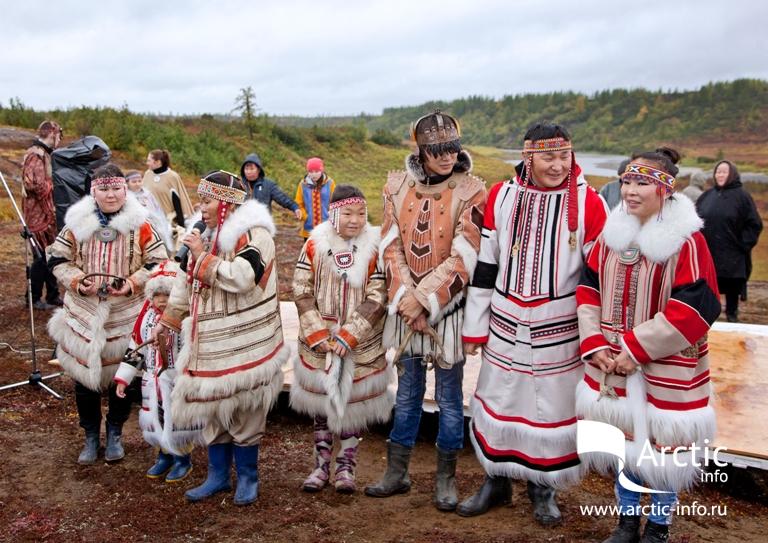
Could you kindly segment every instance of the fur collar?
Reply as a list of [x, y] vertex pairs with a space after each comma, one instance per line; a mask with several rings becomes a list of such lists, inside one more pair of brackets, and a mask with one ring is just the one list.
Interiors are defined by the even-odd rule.
[[[347, 271], [347, 282], [354, 287], [361, 287], [365, 284], [371, 259], [375, 257], [381, 240], [381, 228], [366, 224], [364, 230], [355, 238], [350, 241], [356, 248], [354, 263]], [[325, 221], [313, 229], [309, 238], [314, 242], [316, 254], [330, 261], [332, 267], [336, 266], [332, 254], [348, 251], [349, 243], [338, 235], [329, 221]]]
[[[405, 167], [408, 173], [420, 182], [424, 182], [427, 178], [427, 176], [420, 161], [418, 152], [407, 155], [405, 162]], [[467, 173], [471, 171], [473, 165], [471, 157], [466, 150], [462, 150], [458, 153], [457, 162], [454, 167], [454, 173]]]
[[229, 252], [235, 249], [238, 240], [243, 234], [256, 227], [260, 227], [266, 229], [273, 238], [277, 230], [267, 206], [255, 200], [248, 200], [237, 208], [224, 222], [218, 237], [218, 245], [221, 250], [225, 252]]
[[673, 196], [668, 198], [663, 208], [660, 220], [655, 217], [648, 219], [644, 225], [634, 216], [627, 214], [622, 205], [617, 206], [610, 214], [605, 224], [602, 235], [606, 245], [616, 252], [626, 249], [634, 243], [645, 257], [654, 262], [663, 263], [680, 250], [686, 239], [703, 227], [703, 221], [696, 213], [694, 205], [687, 197]]
[[[65, 224], [72, 232], [77, 240], [81, 242], [88, 240], [101, 226], [96, 211], [97, 205], [93, 196], [87, 195], [70, 207], [65, 216]], [[122, 209], [110, 219], [109, 226], [124, 235], [128, 235], [131, 230], [137, 230], [142, 224], [148, 220], [148, 212], [128, 190], [126, 200]]]

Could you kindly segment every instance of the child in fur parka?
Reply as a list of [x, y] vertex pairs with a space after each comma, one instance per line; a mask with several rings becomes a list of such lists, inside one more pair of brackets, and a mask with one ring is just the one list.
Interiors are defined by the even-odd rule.
[[[578, 418], [613, 425], [625, 434], [626, 464], [615, 482], [620, 515], [619, 524], [607, 543], [636, 542], [640, 539], [641, 494], [633, 483], [663, 492], [651, 494], [652, 506], [641, 541], [647, 543], [667, 542], [677, 494], [700, 478], [698, 465], [687, 448], [694, 444], [704, 446], [715, 437], [715, 414], [711, 404], [707, 333], [721, 311], [714, 264], [701, 231], [702, 222], [689, 198], [672, 194], [679, 156], [673, 149], [664, 148], [634, 156], [621, 177], [622, 204], [610, 213], [603, 232], [591, 250], [576, 293], [581, 355], [585, 363], [584, 379], [577, 388], [576, 409]], [[590, 452], [581, 459], [604, 472], [615, 465], [613, 456]], [[678, 447], [687, 452], [678, 458]]]
[[75, 381], [75, 395], [80, 424], [85, 431], [85, 445], [78, 458], [79, 464], [93, 464], [98, 459], [102, 392], [108, 390], [109, 398], [106, 420], [107, 439], [105, 453], [106, 461], [116, 461], [125, 457], [121, 441], [122, 427], [130, 413], [130, 399], [117, 397], [113, 377], [129, 343], [132, 328], [144, 302], [143, 288], [153, 268], [168, 258], [166, 249], [157, 232], [148, 220], [147, 212], [133, 196], [127, 193], [126, 181], [121, 170], [113, 164], [108, 164], [94, 171], [90, 194], [69, 208], [65, 217], [65, 225], [53, 244], [47, 248], [48, 266], [66, 290], [63, 307], [55, 312], [48, 324], [49, 335], [58, 344], [56, 354], [63, 368]]
[[[134, 327], [128, 353], [119, 367], [114, 379], [117, 384], [117, 396], [125, 398], [125, 390], [140, 371], [144, 369], [141, 386], [142, 394], [142, 407], [139, 417], [139, 424], [146, 442], [159, 450], [157, 460], [145, 474], [152, 479], [164, 478], [165, 482], [173, 483], [183, 480], [192, 470], [190, 451], [195, 441], [200, 439], [200, 426], [185, 427], [176, 425], [171, 403], [171, 395], [176, 377], [175, 361], [181, 347], [181, 336], [173, 330], [169, 330], [167, 341], [146, 344], [151, 338], [151, 334], [167, 305], [170, 292], [179, 266], [170, 260], [155, 269], [145, 286], [146, 301]], [[160, 345], [167, 345], [162, 353]]]
[[388, 388], [391, 378], [391, 369], [386, 360], [382, 340], [386, 295], [385, 278], [378, 264], [380, 229], [367, 223], [367, 204], [362, 192], [354, 186], [341, 185], [333, 192], [329, 209], [329, 220], [316, 227], [302, 249], [294, 275], [293, 290], [300, 321], [300, 352], [294, 364], [296, 380], [291, 388], [291, 406], [314, 417], [315, 468], [303, 484], [304, 491], [318, 492], [329, 482], [334, 433], [340, 436], [340, 449], [336, 461], [334, 484], [339, 493], [355, 492], [355, 471], [360, 432], [368, 423], [388, 421], [393, 404], [393, 396]]

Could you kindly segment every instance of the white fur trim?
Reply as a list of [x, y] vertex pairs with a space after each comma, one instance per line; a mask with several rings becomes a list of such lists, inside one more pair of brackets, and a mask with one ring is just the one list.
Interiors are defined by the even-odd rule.
[[347, 251], [350, 243], [357, 248], [353, 265], [346, 270], [348, 283], [354, 287], [363, 287], [367, 279], [369, 263], [378, 250], [381, 239], [381, 227], [371, 227], [368, 223], [359, 235], [351, 240], [345, 240], [337, 234], [332, 224], [328, 220], [314, 228], [310, 236], [315, 245], [316, 252], [320, 257], [329, 261], [331, 266], [335, 266], [334, 258], [328, 252], [335, 253]]
[[[164, 292], [170, 294], [177, 275], [180, 271], [178, 264], [171, 260], [167, 260], [162, 264], [162, 268], [158, 267], [152, 270], [152, 274], [145, 284], [144, 291], [147, 300], [151, 301], [155, 293], [162, 290]], [[162, 275], [160, 271], [171, 272], [175, 275]]]
[[130, 364], [121, 361], [114, 376], [114, 381], [121, 381], [128, 384], [135, 378], [138, 373], [136, 367]]
[[430, 310], [429, 323], [433, 326], [454, 310], [457, 305], [459, 305], [464, 298], [464, 293], [462, 292], [455, 296], [444, 306], [440, 308], [437, 301], [437, 296], [433, 293], [428, 296], [428, 300], [430, 304]]
[[607, 246], [614, 251], [619, 252], [629, 248], [633, 243], [637, 245], [644, 256], [650, 260], [659, 263], [664, 262], [679, 251], [687, 239], [695, 232], [702, 228], [703, 222], [697, 214], [693, 204], [687, 197], [673, 197], [667, 199], [661, 213], [661, 218], [651, 217], [643, 224], [634, 216], [628, 214], [622, 206], [615, 207], [608, 217], [602, 235]]
[[397, 307], [400, 301], [407, 292], [405, 285], [401, 285], [395, 294], [392, 300], [388, 305], [388, 314], [392, 316], [397, 313]]
[[[418, 152], [407, 155], [404, 162], [406, 171], [414, 178], [421, 182], [425, 181], [427, 177], [420, 160]], [[457, 159], [457, 163], [454, 168], [454, 172], [469, 172], [472, 170], [473, 164], [471, 156], [466, 150], [462, 149], [458, 154]]]
[[524, 480], [557, 489], [561, 489], [569, 487], [580, 482], [587, 470], [587, 466], [582, 462], [577, 465], [560, 470], [549, 472], [538, 471], [513, 462], [495, 462], [488, 459], [484, 456], [476, 439], [470, 423], [469, 435], [478, 460], [486, 473], [492, 476], [504, 476], [519, 480]]
[[318, 415], [327, 417], [329, 428], [334, 432], [352, 431], [361, 430], [374, 423], [384, 423], [389, 420], [394, 402], [394, 392], [388, 387], [393, 377], [392, 366], [389, 362], [385, 371], [374, 374], [354, 382], [351, 378], [354, 371], [353, 364], [347, 363], [344, 369], [349, 374], [348, 381], [350, 389], [346, 399], [363, 398], [367, 399], [347, 404], [341, 414], [331, 407], [331, 399], [325, 391], [334, 390], [334, 386], [330, 381], [337, 377], [320, 369], [312, 370], [306, 367], [297, 357], [294, 361], [294, 380], [290, 390], [290, 405], [294, 410], [311, 416]]
[[241, 205], [225, 220], [218, 237], [218, 246], [222, 251], [227, 252], [234, 250], [238, 240], [243, 234], [256, 227], [260, 227], [266, 229], [273, 238], [277, 230], [267, 206], [255, 200], [251, 199]]
[[[65, 224], [72, 232], [79, 243], [88, 240], [101, 226], [96, 213], [97, 205], [95, 199], [91, 196], [85, 196], [69, 208], [65, 216]], [[122, 234], [127, 235], [132, 230], [136, 230], [148, 220], [148, 212], [128, 190], [126, 202], [119, 212], [110, 219], [109, 226], [115, 229]]]
[[379, 247], [379, 266], [381, 270], [385, 269], [383, 258], [384, 251], [389, 245], [399, 237], [399, 231], [396, 225], [393, 225], [389, 230], [381, 241]]
[[478, 259], [478, 253], [463, 236], [460, 235], [454, 238], [452, 242], [452, 250], [456, 251], [461, 256], [464, 266], [468, 273], [470, 283], [472, 280]]

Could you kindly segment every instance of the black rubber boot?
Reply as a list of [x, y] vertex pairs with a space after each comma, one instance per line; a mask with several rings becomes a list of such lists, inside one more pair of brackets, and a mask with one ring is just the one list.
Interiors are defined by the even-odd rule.
[[95, 463], [98, 458], [98, 450], [100, 446], [99, 439], [99, 432], [86, 432], [84, 446], [78, 457], [78, 464], [83, 465], [90, 465]]
[[655, 523], [649, 520], [646, 524], [640, 543], [667, 543], [669, 536], [669, 526]]
[[123, 459], [125, 455], [123, 446], [121, 442], [122, 426], [117, 426], [107, 423], [106, 428], [107, 428], [105, 454], [105, 460], [108, 462], [115, 462]]
[[409, 477], [408, 470], [411, 453], [411, 448], [389, 441], [387, 443], [387, 467], [385, 473], [380, 481], [373, 485], [367, 486], [364, 491], [367, 496], [376, 497], [388, 497], [396, 494], [409, 492], [411, 484]]
[[562, 523], [562, 516], [555, 500], [555, 491], [553, 488], [533, 483], [529, 481], [527, 485], [527, 489], [528, 495], [533, 505], [533, 511], [535, 520], [544, 526], [553, 526]]
[[471, 517], [480, 515], [485, 513], [492, 507], [511, 503], [512, 497], [512, 492], [511, 481], [506, 477], [491, 477], [486, 475], [483, 484], [476, 493], [462, 502], [456, 509], [457, 514], [464, 517]]
[[455, 478], [458, 450], [443, 450], [437, 447], [437, 465], [434, 503], [437, 509], [443, 511], [454, 511], [458, 503], [457, 491]]
[[604, 540], [603, 543], [638, 543], [640, 540], [640, 516], [634, 515], [630, 515], [620, 514], [619, 523], [612, 533], [610, 537]]

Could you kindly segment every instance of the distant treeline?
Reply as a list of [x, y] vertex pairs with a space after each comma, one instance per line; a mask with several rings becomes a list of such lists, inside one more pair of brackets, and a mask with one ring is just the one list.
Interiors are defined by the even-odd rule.
[[570, 128], [581, 149], [622, 154], [662, 142], [676, 143], [732, 141], [768, 143], [768, 80], [740, 79], [732, 82], [711, 83], [692, 91], [651, 91], [643, 89], [622, 89], [606, 90], [589, 95], [575, 92], [511, 95], [498, 99], [476, 96], [449, 101], [434, 101], [415, 106], [386, 108], [381, 115], [362, 115], [351, 117], [318, 117], [314, 118], [282, 117], [273, 118], [278, 124], [297, 126], [327, 126], [363, 123], [371, 133], [383, 137], [388, 134], [397, 139], [407, 137], [409, 122], [436, 108], [458, 116], [461, 121], [464, 141], [470, 144], [520, 148], [526, 127], [538, 120], [554, 120]]

